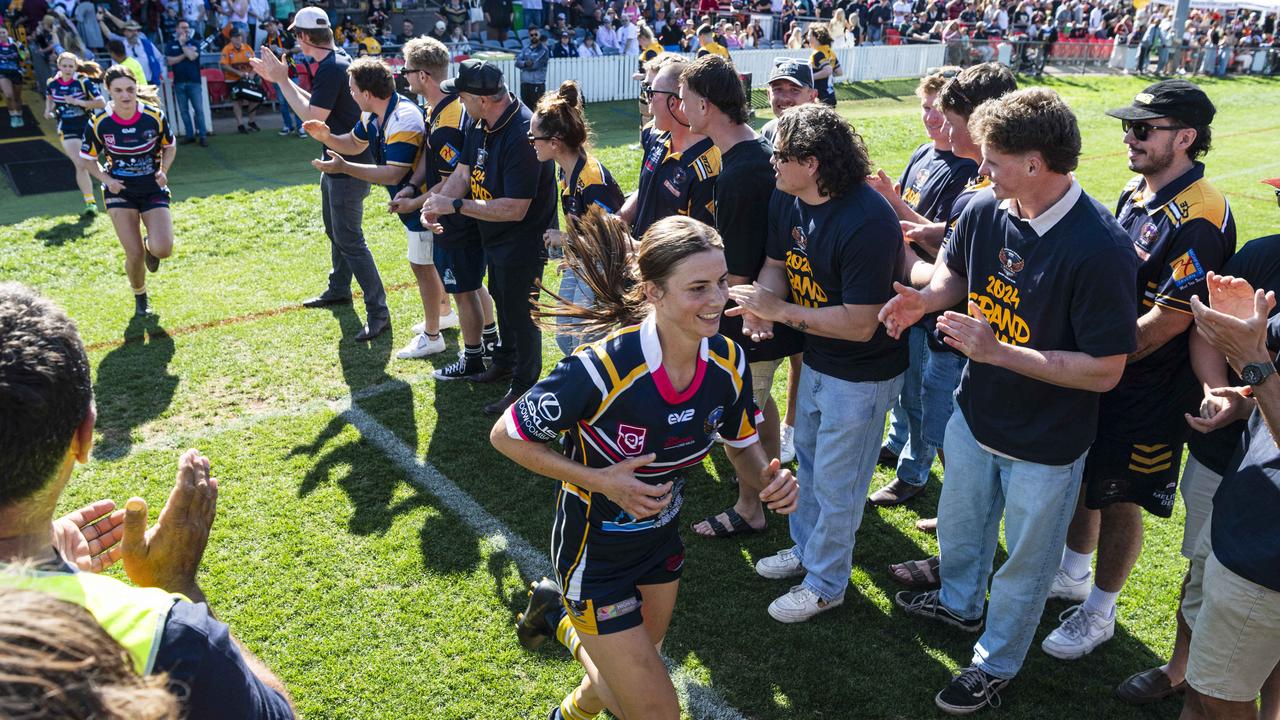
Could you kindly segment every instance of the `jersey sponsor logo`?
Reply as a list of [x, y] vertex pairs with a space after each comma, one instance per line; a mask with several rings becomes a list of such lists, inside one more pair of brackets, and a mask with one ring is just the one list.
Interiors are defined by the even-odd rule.
[[629, 425], [620, 423], [617, 428], [616, 443], [623, 454], [627, 456], [637, 456], [642, 454], [647, 434], [647, 428]]
[[673, 173], [670, 179], [664, 180], [663, 185], [671, 194], [678, 197], [682, 195], [683, 191], [688, 175], [684, 168], [676, 168]]
[[636, 597], [631, 597], [616, 603], [595, 609], [598, 622], [608, 621], [639, 609], [640, 607], [640, 602]]
[[106, 145], [113, 145], [117, 142], [114, 134], [104, 134], [103, 139]]
[[[558, 436], [558, 432], [544, 424], [544, 417], [541, 410], [541, 399], [535, 400], [526, 395], [517, 402], [516, 409], [517, 419], [521, 428], [528, 434], [540, 440], [548, 441], [554, 439]], [[559, 413], [559, 403], [555, 400], [555, 411]]]
[[695, 441], [692, 436], [687, 436], [673, 435], [668, 437], [663, 446], [663, 450], [671, 450], [693, 445]]
[[445, 162], [451, 166], [456, 166], [460, 154], [457, 149], [447, 142], [439, 149], [439, 155]]
[[130, 127], [120, 129], [123, 134], [136, 134], [136, 128]]
[[998, 259], [1002, 267], [1011, 277], [1015, 276], [1024, 269], [1025, 262], [1021, 256], [1011, 249], [1007, 248], [1002, 248], [998, 255]]
[[539, 415], [551, 422], [555, 422], [560, 419], [562, 413], [560, 404], [555, 394], [549, 392], [538, 398], [537, 408]]
[[674, 425], [682, 423], [692, 419], [695, 411], [692, 407], [677, 413], [670, 413], [668, 416], [668, 421], [669, 425]]
[[1205, 272], [1194, 251], [1189, 249], [1188, 251], [1171, 262], [1172, 278], [1178, 288], [1183, 288], [1205, 278]]
[[716, 406], [708, 415], [704, 423], [703, 429], [705, 434], [710, 435], [716, 434], [723, 423], [724, 410], [723, 406]]

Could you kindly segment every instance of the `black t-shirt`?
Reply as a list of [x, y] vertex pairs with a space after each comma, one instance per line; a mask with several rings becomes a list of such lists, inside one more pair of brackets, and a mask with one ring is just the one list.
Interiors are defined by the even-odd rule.
[[470, 168], [469, 198], [481, 200], [500, 198], [532, 199], [527, 212], [522, 220], [506, 222], [477, 221], [481, 238], [487, 253], [501, 265], [540, 261], [544, 253], [543, 235], [545, 230], [554, 226], [556, 218], [555, 171], [553, 161], [539, 162], [536, 153], [527, 140], [531, 111], [511, 94], [509, 107], [491, 127], [479, 120], [468, 133], [462, 163]]
[[[1226, 198], [1203, 178], [1204, 165], [1196, 162], [1193, 168], [1155, 193], [1148, 192], [1140, 175], [1128, 184], [1120, 198], [1116, 213], [1118, 221], [1127, 232], [1139, 265], [1134, 303], [1140, 316], [1157, 304], [1165, 311], [1190, 314], [1192, 296], [1207, 302], [1207, 272], [1220, 272], [1236, 246], [1235, 224]], [[1188, 346], [1191, 327], [1142, 358], [1127, 365], [1119, 386], [1102, 396], [1099, 433], [1109, 439], [1139, 442], [1176, 442], [1185, 439], [1191, 431], [1182, 415], [1196, 412], [1202, 394], [1189, 360]]]
[[891, 21], [893, 13], [891, 7], [886, 4], [877, 4], [868, 10], [868, 21], [870, 27], [879, 27]]
[[[772, 144], [762, 137], [741, 142], [722, 152], [722, 162], [714, 193], [716, 227], [724, 243], [728, 273], [755, 280], [766, 258], [770, 202], [775, 190], [774, 174], [771, 162]], [[788, 356], [801, 350], [802, 340], [793, 330], [781, 324], [775, 324], [773, 339], [757, 343], [742, 334], [742, 318], [726, 316], [721, 319], [720, 332], [743, 346], [750, 362], [770, 360]], [[736, 304], [730, 301], [727, 308]]]
[[[1000, 341], [1041, 351], [1071, 351], [1101, 357], [1132, 353], [1136, 346], [1136, 310], [1131, 296], [1137, 267], [1127, 236], [1111, 214], [1074, 184], [1067, 195], [1034, 222], [1044, 234], [1040, 235], [1030, 222], [1014, 217], [992, 193], [977, 193], [960, 216], [941, 257], [952, 271], [968, 279], [968, 297], [980, 306]], [[1096, 439], [1099, 393], [1057, 386], [989, 364], [967, 362], [957, 393], [957, 403], [977, 441], [991, 450], [1020, 460], [1049, 465], [1068, 465], [1081, 456]], [[1056, 213], [1062, 213], [1051, 227], [1044, 227]]]
[[[770, 206], [767, 257], [786, 263], [792, 303], [815, 308], [849, 305], [877, 305], [888, 301], [894, 294], [892, 283], [902, 275], [901, 229], [892, 207], [872, 188], [862, 182], [846, 195], [813, 207], [781, 191], [775, 192]], [[816, 371], [850, 382], [881, 381], [891, 379], [905, 371], [909, 363], [907, 342], [891, 339], [881, 325], [869, 341], [855, 342], [804, 333], [804, 363]]]
[[[474, 124], [456, 95], [446, 95], [437, 105], [431, 108], [427, 116], [428, 139], [426, 148], [428, 169], [424, 185], [429, 189], [450, 176], [460, 162], [465, 145], [466, 133], [470, 131]], [[445, 232], [434, 234], [434, 243], [444, 248], [459, 248], [479, 242], [479, 231], [475, 219], [458, 213], [451, 213], [440, 216], [439, 221]]]
[[[953, 234], [960, 215], [972, 199], [982, 192], [990, 193], [991, 184], [988, 177], [981, 175], [977, 175], [965, 183], [960, 192], [953, 200], [946, 219], [947, 225], [942, 243], [944, 247]], [[929, 313], [921, 322], [928, 333], [927, 340], [930, 349], [936, 352], [949, 352], [959, 355], [963, 355], [960, 351], [944, 343], [944, 333], [937, 329], [936, 320], [943, 313]], [[913, 241], [912, 248], [924, 259], [930, 262], [936, 262], [936, 257], [930, 255], [927, 250]], [[964, 314], [967, 314], [967, 301], [963, 300], [948, 310]]]
[[[1211, 525], [1211, 540], [1214, 554], [1224, 567], [1245, 579], [1275, 591], [1280, 591], [1280, 522], [1275, 521], [1280, 512], [1280, 450], [1260, 411], [1256, 409], [1248, 421], [1248, 429], [1241, 439], [1242, 451], [1239, 463], [1225, 475], [1214, 497]], [[1280, 317], [1272, 317], [1268, 325], [1268, 345], [1273, 348], [1280, 344]]]
[[903, 200], [922, 216], [933, 222], [946, 222], [953, 211], [954, 201], [969, 182], [978, 175], [977, 164], [972, 160], [960, 157], [949, 151], [936, 149], [931, 142], [923, 144], [916, 149], [899, 180]]
[[[1256, 239], [1245, 244], [1223, 265], [1222, 274], [1245, 279], [1255, 288], [1280, 293], [1280, 234]], [[1210, 433], [1192, 432], [1188, 444], [1189, 451], [1205, 467], [1220, 475], [1224, 474], [1246, 428], [1246, 421], [1242, 420]], [[1239, 379], [1228, 366], [1228, 385], [1239, 385]], [[1272, 311], [1273, 318], [1280, 311], [1278, 307]]]
[[[312, 83], [310, 106], [331, 111], [324, 122], [334, 136], [349, 133], [361, 117], [361, 111], [350, 93], [347, 71], [352, 60], [343, 49], [337, 48], [319, 62]], [[352, 155], [342, 155], [346, 160], [357, 163], [368, 164], [373, 160], [367, 147], [363, 152]], [[332, 177], [350, 177], [344, 174], [333, 174]], [[323, 146], [321, 160], [325, 158]]]

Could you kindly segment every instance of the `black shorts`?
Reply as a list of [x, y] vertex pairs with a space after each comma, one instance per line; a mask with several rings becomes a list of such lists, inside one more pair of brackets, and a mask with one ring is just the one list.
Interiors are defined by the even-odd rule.
[[9, 79], [15, 89], [20, 89], [22, 85], [23, 75], [21, 71], [9, 70], [0, 71], [0, 78]]
[[131, 209], [143, 212], [160, 208], [168, 208], [170, 204], [170, 193], [167, 189], [155, 187], [135, 189], [126, 185], [118, 194], [104, 188], [104, 203], [107, 209]]
[[446, 293], [451, 294], [471, 292], [480, 289], [485, 273], [485, 259], [483, 249], [479, 243], [471, 243], [455, 247], [442, 247], [438, 241], [433, 248], [433, 257], [436, 268], [441, 277]]
[[245, 80], [241, 80], [231, 85], [230, 90], [230, 94], [233, 100], [243, 101], [260, 104], [265, 101], [265, 95], [260, 85], [256, 82]]
[[1135, 503], [1157, 517], [1169, 518], [1172, 514], [1175, 500], [1184, 443], [1170, 440], [1135, 443], [1099, 438], [1089, 450], [1084, 470], [1085, 506], [1091, 509], [1099, 509], [1117, 502]]
[[[585, 552], [575, 558], [564, 557], [557, 560], [557, 572], [561, 587], [567, 589], [562, 600], [571, 623], [579, 633], [602, 635], [620, 632], [643, 625], [641, 586], [671, 583], [680, 579], [684, 563], [684, 549], [676, 524], [672, 523], [655, 531], [642, 533], [640, 538], [624, 534], [589, 531], [585, 540]], [[567, 562], [578, 559], [588, 564], [584, 572], [569, 574], [578, 567], [576, 561], [566, 567]], [[563, 547], [565, 551], [573, 552], [579, 548]], [[576, 599], [569, 599], [569, 588]]]
[[61, 141], [72, 140], [80, 140], [84, 137], [84, 133], [88, 123], [88, 117], [82, 117], [73, 119], [61, 120], [58, 123], [58, 130]]

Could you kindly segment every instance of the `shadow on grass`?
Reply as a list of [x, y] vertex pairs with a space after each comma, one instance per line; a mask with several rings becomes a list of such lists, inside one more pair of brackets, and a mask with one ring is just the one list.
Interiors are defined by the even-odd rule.
[[129, 454], [132, 443], [132, 433], [135, 428], [161, 415], [171, 404], [180, 379], [168, 371], [175, 352], [174, 342], [154, 316], [144, 318], [135, 316], [129, 322], [124, 333], [124, 342], [104, 356], [98, 366], [94, 390], [98, 416], [97, 425], [102, 440], [95, 447], [93, 454], [96, 459], [117, 459]]
[[81, 214], [73, 221], [64, 221], [35, 233], [35, 238], [41, 241], [48, 247], [60, 246], [71, 240], [77, 240], [83, 237], [87, 228], [93, 223], [94, 216], [89, 214]]

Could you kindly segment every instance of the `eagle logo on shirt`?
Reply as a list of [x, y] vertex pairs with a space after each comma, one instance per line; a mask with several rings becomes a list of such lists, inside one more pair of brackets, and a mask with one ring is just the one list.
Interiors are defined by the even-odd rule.
[[803, 252], [807, 252], [807, 237], [803, 231], [799, 226], [793, 226], [791, 234], [793, 242], [796, 248]]
[[1012, 276], [1020, 272], [1024, 269], [1025, 263], [1024, 259], [1014, 251], [1008, 248], [1002, 248], [999, 253], [998, 259], [1003, 269]]

